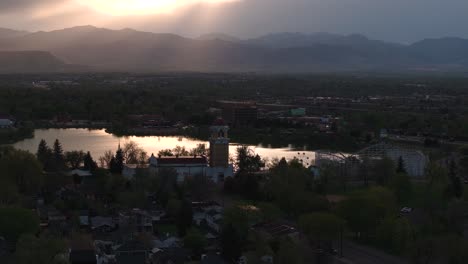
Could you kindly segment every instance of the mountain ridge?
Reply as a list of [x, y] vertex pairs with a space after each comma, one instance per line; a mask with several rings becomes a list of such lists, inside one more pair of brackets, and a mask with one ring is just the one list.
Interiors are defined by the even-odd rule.
[[15, 34], [9, 31], [10, 37], [0, 37], [0, 51], [43, 51], [48, 52], [59, 58], [66, 64], [85, 65], [91, 70], [100, 71], [143, 71], [147, 72], [158, 71], [233, 71], [290, 72], [399, 70], [404, 71], [415, 69], [458, 70], [463, 71], [468, 69], [468, 40], [461, 38], [426, 39], [410, 44], [402, 44], [370, 39], [362, 34], [341, 35], [322, 32], [310, 34], [287, 32], [269, 34], [256, 38], [242, 39], [221, 33], [213, 33], [194, 38], [189, 38], [174, 34], [145, 32], [127, 28], [118, 30], [114, 30], [87, 25], [50, 31]]

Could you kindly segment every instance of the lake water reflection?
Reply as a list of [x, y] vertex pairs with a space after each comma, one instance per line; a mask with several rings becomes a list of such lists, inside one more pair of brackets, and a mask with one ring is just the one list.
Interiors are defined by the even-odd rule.
[[[110, 150], [115, 151], [119, 143], [122, 145], [129, 141], [134, 141], [146, 151], [149, 155], [152, 153], [156, 154], [163, 149], [172, 149], [178, 146], [184, 146], [188, 150], [197, 146], [197, 144], [206, 144], [208, 147], [208, 142], [191, 138], [176, 136], [138, 136], [118, 137], [108, 133], [103, 130], [75, 129], [39, 129], [35, 131], [33, 138], [24, 140], [13, 145], [15, 148], [29, 151], [35, 153], [41, 139], [46, 140], [50, 147], [56, 139], [59, 139], [65, 151], [76, 150], [90, 151], [92, 155], [95, 159], [103, 155], [105, 151]], [[306, 162], [303, 163], [310, 163], [315, 158], [315, 153], [311, 151], [302, 151], [294, 150], [291, 146], [283, 148], [271, 148], [259, 145], [260, 146], [251, 146], [260, 157], [270, 160], [284, 157], [288, 160], [298, 156]], [[240, 144], [232, 143], [230, 147], [230, 151], [231, 155], [235, 155], [236, 147]]]

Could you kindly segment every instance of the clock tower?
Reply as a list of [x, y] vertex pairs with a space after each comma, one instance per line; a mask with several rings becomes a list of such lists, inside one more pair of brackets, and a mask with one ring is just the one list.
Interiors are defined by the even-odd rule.
[[210, 134], [211, 132], [210, 141], [210, 167], [214, 168], [218, 167], [219, 168], [229, 168], [229, 143], [228, 132], [229, 128], [226, 124], [222, 118], [218, 118], [213, 124], [210, 128]]

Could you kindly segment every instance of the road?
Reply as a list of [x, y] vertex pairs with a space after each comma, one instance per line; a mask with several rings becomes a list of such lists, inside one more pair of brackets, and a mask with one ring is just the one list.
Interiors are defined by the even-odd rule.
[[345, 240], [343, 243], [343, 259], [342, 263], [368, 264], [408, 264], [408, 261], [398, 257], [391, 255], [379, 250], [370, 247], [357, 244], [351, 241]]

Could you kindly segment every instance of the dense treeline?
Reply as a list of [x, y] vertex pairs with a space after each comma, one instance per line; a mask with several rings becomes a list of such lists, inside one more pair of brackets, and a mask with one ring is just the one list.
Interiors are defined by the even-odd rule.
[[[238, 194], [250, 201], [246, 204], [253, 204], [260, 208], [260, 217], [256, 212], [238, 211], [234, 222], [234, 232], [229, 225], [226, 231], [244, 239], [238, 246], [251, 243], [258, 245], [262, 238], [245, 236], [247, 223], [253, 217], [272, 219], [288, 219], [297, 224], [312, 246], [326, 250], [333, 242], [340, 239], [340, 233], [346, 239], [373, 246], [408, 259], [413, 263], [463, 263], [467, 257], [468, 241], [463, 237], [468, 198], [460, 176], [467, 172], [462, 158], [459, 162], [451, 161], [449, 166], [442, 166], [436, 162], [431, 162], [426, 171], [427, 182], [412, 182], [406, 172], [406, 166], [402, 158], [396, 163], [388, 159], [365, 161], [361, 164], [360, 173], [362, 180], [354, 183], [354, 187], [342, 191], [343, 179], [336, 167], [332, 165], [323, 168], [315, 175], [304, 167], [298, 160], [287, 161], [283, 160], [273, 162], [268, 172], [260, 173], [259, 168], [264, 165], [259, 157], [253, 153], [241, 148], [238, 152], [238, 172], [235, 178], [225, 181], [225, 192]], [[271, 242], [265, 246], [274, 252], [279, 241]], [[305, 254], [296, 243], [296, 258]], [[292, 263], [305, 263], [303, 259], [295, 259]], [[400, 209], [408, 206], [412, 208], [409, 212]], [[447, 243], [454, 247], [448, 248]]]
[[[438, 94], [456, 96], [467, 96], [466, 87], [468, 80], [461, 78], [364, 78], [340, 76], [270, 76], [248, 75], [193, 75], [187, 74], [160, 76], [135, 76], [123, 74], [110, 75], [66, 75], [36, 76], [32, 75], [14, 76], [0, 76], [0, 112], [14, 115], [21, 119], [43, 119], [52, 118], [58, 114], [70, 114], [76, 119], [115, 120], [120, 119], [127, 113], [161, 113], [169, 117], [185, 119], [194, 115], [203, 115], [207, 105], [217, 99], [237, 99], [241, 100], [258, 98], [281, 97], [291, 98], [295, 96], [335, 96], [352, 98], [375, 95], [393, 95], [404, 96], [414, 94]], [[49, 80], [67, 80], [77, 83], [71, 84], [49, 83], [49, 89], [32, 88], [31, 83], [35, 81], [46, 81]], [[460, 103], [466, 105], [466, 97], [460, 97]]]

